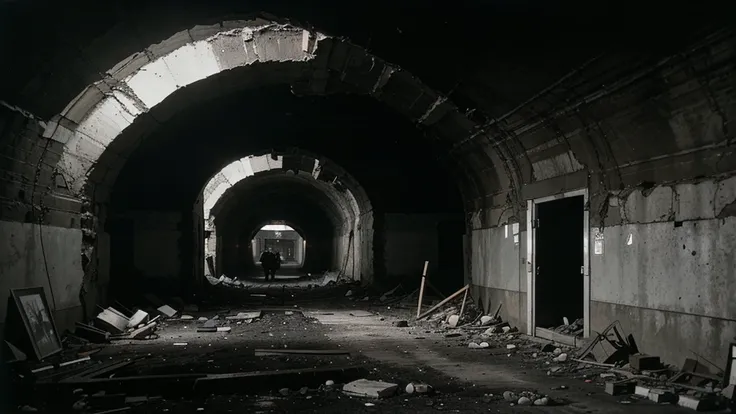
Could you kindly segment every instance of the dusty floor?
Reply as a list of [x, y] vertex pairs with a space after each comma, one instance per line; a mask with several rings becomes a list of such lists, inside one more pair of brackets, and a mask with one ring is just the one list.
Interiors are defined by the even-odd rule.
[[[165, 322], [158, 332], [159, 337], [153, 340], [117, 342], [94, 355], [92, 360], [103, 361], [143, 358], [113, 375], [119, 377], [138, 375], [196, 373], [225, 373], [320, 368], [363, 365], [367, 371], [365, 378], [398, 383], [401, 391], [411, 381], [429, 383], [437, 393], [428, 396], [408, 395], [402, 392], [385, 400], [369, 400], [346, 396], [337, 389], [325, 389], [322, 378], [317, 382], [306, 379], [298, 385], [292, 384], [289, 394], [285, 396], [278, 391], [284, 386], [277, 380], [271, 379], [223, 393], [193, 393], [191, 384], [151, 384], [135, 395], [162, 396], [160, 399], [133, 406], [125, 413], [246, 413], [250, 412], [359, 413], [393, 412], [412, 413], [441, 411], [454, 412], [577, 413], [692, 412], [675, 406], [609, 396], [594, 377], [577, 378], [573, 375], [550, 376], [541, 360], [531, 360], [522, 352], [509, 354], [502, 341], [491, 341], [492, 347], [485, 349], [468, 349], [469, 333], [447, 339], [448, 331], [426, 325], [397, 328], [391, 323], [405, 318], [413, 326], [408, 310], [348, 301], [342, 298], [325, 303], [276, 309], [247, 324], [219, 319], [219, 325], [231, 327], [231, 332], [198, 333], [195, 328], [204, 323], [196, 320]], [[341, 349], [350, 351], [350, 356], [254, 356], [255, 348], [286, 349]], [[503, 391], [527, 391], [548, 395], [558, 404], [547, 406], [516, 406], [502, 399]], [[55, 413], [68, 412], [60, 404], [49, 406], [36, 396], [32, 403], [40, 412]], [[372, 316], [352, 316], [351, 312], [358, 309], [369, 310]], [[196, 317], [213, 317], [218, 311], [192, 313]], [[69, 401], [94, 390], [77, 390], [78, 394]], [[72, 412], [105, 412], [99, 409]], [[308, 387], [304, 395], [299, 392], [300, 387]], [[229, 308], [229, 315], [239, 310]], [[187, 343], [179, 347], [173, 343]]]

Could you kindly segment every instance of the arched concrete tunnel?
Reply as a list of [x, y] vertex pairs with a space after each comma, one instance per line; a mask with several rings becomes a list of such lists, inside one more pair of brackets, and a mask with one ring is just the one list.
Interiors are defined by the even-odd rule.
[[[205, 284], [204, 232], [215, 226], [218, 274], [239, 274], [254, 264], [238, 250], [259, 227], [273, 220], [294, 223], [309, 243], [305, 271], [338, 271], [363, 284], [390, 284], [401, 275], [419, 276], [425, 259], [431, 262], [430, 274], [447, 294], [469, 283], [473, 298], [487, 310], [502, 303], [502, 318], [532, 336], [565, 318], [582, 318], [586, 338], [618, 319], [646, 351], [678, 363], [692, 349], [721, 361], [736, 330], [736, 277], [732, 254], [736, 229], [735, 77], [736, 39], [730, 10], [653, 10], [548, 2], [543, 5], [469, 2], [452, 6], [331, 5], [330, 11], [289, 2], [140, 2], [136, 5], [113, 1], [82, 7], [17, 2], [4, 4], [3, 53], [13, 64], [3, 65], [0, 86], [1, 207], [0, 290], [43, 285], [59, 326], [70, 327], [119, 295], [135, 296], [145, 290], [191, 297]], [[240, 165], [242, 175], [233, 179], [232, 163]], [[558, 302], [573, 304], [560, 314]]]

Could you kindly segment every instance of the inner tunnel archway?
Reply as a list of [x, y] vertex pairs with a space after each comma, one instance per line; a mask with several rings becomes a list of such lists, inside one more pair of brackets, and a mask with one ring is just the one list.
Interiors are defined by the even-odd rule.
[[373, 274], [374, 262], [372, 247], [374, 234], [372, 204], [365, 191], [355, 179], [334, 162], [324, 157], [316, 158], [313, 154], [293, 148], [286, 155], [268, 154], [244, 157], [228, 165], [210, 179], [203, 189], [205, 229], [209, 233], [208, 240], [217, 246], [211, 254], [216, 276], [223, 273], [233, 277], [251, 274], [255, 265], [252, 255], [248, 254], [254, 247], [251, 243], [252, 238], [267, 221], [280, 220], [295, 224], [301, 235], [309, 241], [309, 253], [301, 265], [303, 272], [339, 271], [346, 278], [360, 280], [361, 276]]

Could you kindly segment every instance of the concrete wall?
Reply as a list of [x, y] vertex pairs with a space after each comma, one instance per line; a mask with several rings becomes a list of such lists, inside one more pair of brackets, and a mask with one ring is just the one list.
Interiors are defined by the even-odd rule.
[[527, 283], [526, 278], [526, 231], [520, 231], [520, 225], [516, 223], [493, 228], [475, 230], [471, 233], [470, 242], [472, 246], [472, 255], [471, 280], [473, 297], [480, 301], [487, 312], [493, 313], [498, 306], [502, 305], [500, 315], [504, 320], [524, 331], [527, 325], [526, 320]]
[[[736, 259], [732, 256], [736, 246], [736, 177], [670, 184], [608, 195], [608, 207], [604, 228], [591, 227], [589, 240], [591, 285], [590, 296], [590, 322], [592, 331], [600, 331], [617, 319], [628, 333], [632, 333], [642, 351], [659, 356], [668, 363], [680, 364], [695, 351], [716, 362], [726, 360], [726, 345], [736, 337]], [[521, 330], [526, 330], [527, 295], [526, 256], [526, 231], [519, 226], [519, 244], [514, 243], [512, 225], [474, 230], [471, 235], [473, 296], [491, 313], [502, 302], [501, 316]], [[602, 234], [602, 254], [596, 254], [595, 241]]]
[[5, 320], [7, 309], [6, 305], [10, 289], [33, 287], [44, 287], [48, 304], [56, 309], [57, 328], [61, 331], [73, 325], [74, 319], [82, 316], [79, 297], [83, 276], [80, 251], [82, 232], [78, 229], [73, 229], [14, 222], [0, 221], [0, 251], [5, 252], [0, 259], [0, 322]]
[[[428, 274], [438, 278], [438, 251], [439, 245], [438, 224], [444, 221], [460, 219], [460, 217], [449, 214], [385, 214], [384, 238], [385, 242], [384, 249], [386, 272], [387, 276], [421, 275], [425, 261], [429, 261]], [[462, 274], [456, 276], [462, 279]], [[441, 275], [441, 277], [449, 277], [446, 275]], [[461, 243], [461, 238], [456, 242]]]
[[[685, 357], [692, 357], [688, 350], [694, 350], [719, 363], [726, 360], [726, 344], [736, 336], [736, 260], [732, 254], [736, 249], [736, 219], [729, 210], [736, 199], [736, 178], [657, 187], [650, 190], [636, 190], [610, 202], [608, 221], [618, 222], [603, 228], [603, 254], [591, 253], [591, 323], [594, 330], [600, 330], [614, 320], [620, 320], [624, 328], [633, 333], [641, 349], [660, 356], [668, 362], [680, 364]], [[600, 230], [593, 229], [591, 235], [591, 241]]]

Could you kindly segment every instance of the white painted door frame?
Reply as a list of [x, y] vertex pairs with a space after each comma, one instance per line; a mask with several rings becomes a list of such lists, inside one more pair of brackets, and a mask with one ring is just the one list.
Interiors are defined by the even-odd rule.
[[[532, 336], [536, 334], [535, 306], [536, 300], [536, 254], [536, 228], [534, 224], [537, 217], [537, 205], [545, 202], [578, 196], [584, 196], [583, 204], [587, 206], [589, 198], [588, 189], [582, 189], [527, 201], [527, 316], [527, 334]], [[584, 329], [583, 333], [585, 338], [590, 337], [590, 288], [589, 227], [589, 209], [583, 208], [583, 255], [584, 259], [583, 266], [583, 297]]]

